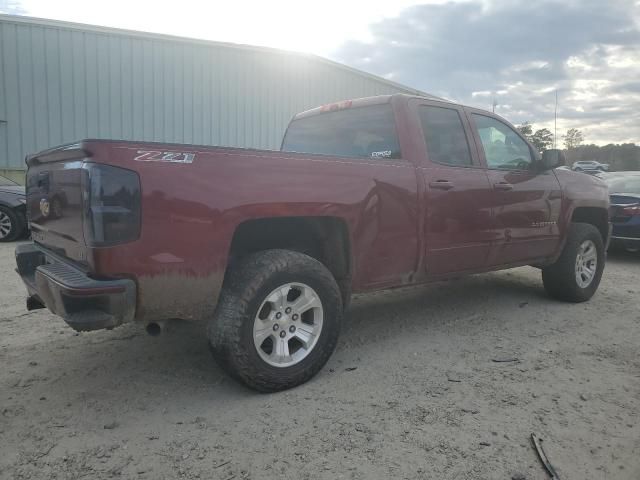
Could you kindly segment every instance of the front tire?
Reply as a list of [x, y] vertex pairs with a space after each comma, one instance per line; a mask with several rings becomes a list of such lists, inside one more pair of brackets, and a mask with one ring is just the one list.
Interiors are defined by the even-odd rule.
[[544, 286], [549, 295], [559, 300], [577, 303], [589, 300], [595, 293], [599, 285], [605, 265], [605, 259], [604, 242], [598, 229], [591, 224], [579, 223], [571, 223], [566, 244], [559, 258], [553, 265], [543, 268], [542, 275]]
[[208, 327], [210, 346], [215, 359], [227, 373], [249, 387], [262, 392], [273, 392], [288, 389], [308, 381], [323, 367], [335, 349], [342, 321], [342, 303], [340, 290], [334, 278], [323, 264], [304, 254], [286, 250], [269, 250], [253, 254], [243, 259], [228, 272], [215, 315]]
[[20, 237], [24, 232], [26, 223], [22, 215], [14, 210], [0, 205], [0, 242], [7, 242], [12, 241]]

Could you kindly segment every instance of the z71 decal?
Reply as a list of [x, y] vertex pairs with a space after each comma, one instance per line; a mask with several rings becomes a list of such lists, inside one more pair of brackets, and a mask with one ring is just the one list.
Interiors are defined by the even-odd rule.
[[168, 152], [156, 151], [138, 150], [137, 155], [133, 160], [140, 161], [153, 161], [160, 162], [183, 163], [192, 163], [195, 158], [195, 153], [179, 152]]

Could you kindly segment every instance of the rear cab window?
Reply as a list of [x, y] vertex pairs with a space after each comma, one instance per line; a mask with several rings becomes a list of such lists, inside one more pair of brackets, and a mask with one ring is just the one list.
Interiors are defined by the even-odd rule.
[[325, 112], [293, 120], [290, 124], [284, 137], [281, 150], [291, 152], [305, 153], [357, 158], [384, 159], [400, 159], [401, 155], [393, 110], [389, 103], [362, 107], [349, 108]]

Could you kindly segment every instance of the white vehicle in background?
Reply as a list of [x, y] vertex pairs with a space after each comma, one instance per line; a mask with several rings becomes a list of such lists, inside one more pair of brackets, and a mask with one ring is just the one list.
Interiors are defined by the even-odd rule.
[[605, 172], [609, 170], [609, 164], [604, 164], [597, 161], [578, 161], [573, 163], [572, 170], [577, 171], [592, 171], [596, 170]]

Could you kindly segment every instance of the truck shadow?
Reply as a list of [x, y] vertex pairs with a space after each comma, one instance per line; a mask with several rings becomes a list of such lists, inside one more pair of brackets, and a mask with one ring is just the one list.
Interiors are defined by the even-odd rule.
[[[57, 391], [63, 397], [76, 394], [99, 404], [110, 401], [121, 402], [123, 390], [135, 404], [137, 392], [145, 392], [142, 396], [160, 399], [161, 403], [172, 398], [193, 399], [199, 398], [204, 402], [223, 402], [256, 395], [229, 378], [214, 361], [207, 345], [204, 322], [186, 322], [174, 321], [169, 324], [167, 332], [157, 337], [148, 337], [141, 326], [130, 325], [114, 330], [75, 335], [61, 325], [60, 333], [67, 333], [64, 337], [54, 337], [49, 349], [39, 352], [36, 361], [46, 365], [51, 363], [47, 356], [56, 358], [45, 389], [51, 397]], [[508, 320], [523, 304], [554, 303], [544, 293], [540, 281], [517, 273], [501, 272], [428, 285], [357, 296], [346, 314], [345, 327], [336, 353], [342, 362], [354, 361], [384, 333], [386, 341], [409, 330], [412, 336], [423, 336], [426, 345], [434, 332], [456, 326], [454, 332], [467, 330], [467, 323], [481, 316], [485, 328], [491, 329]], [[356, 345], [351, 344], [355, 334], [359, 340]]]
[[624, 250], [614, 249], [610, 249], [607, 254], [607, 261], [612, 263], [621, 265], [636, 264], [640, 263], [640, 252], [629, 252]]
[[[453, 319], [480, 312], [490, 307], [494, 316], [502, 311], [509, 311], [525, 302], [554, 302], [544, 291], [540, 278], [523, 277], [510, 271], [502, 272], [476, 275], [453, 280], [356, 296], [348, 313], [352, 322], [369, 319], [382, 318], [391, 315], [395, 317], [412, 314], [421, 311], [425, 315], [416, 322], [429, 322], [430, 317], [444, 317]], [[501, 298], [497, 313], [495, 303], [496, 298]], [[374, 318], [369, 314], [375, 312]]]

